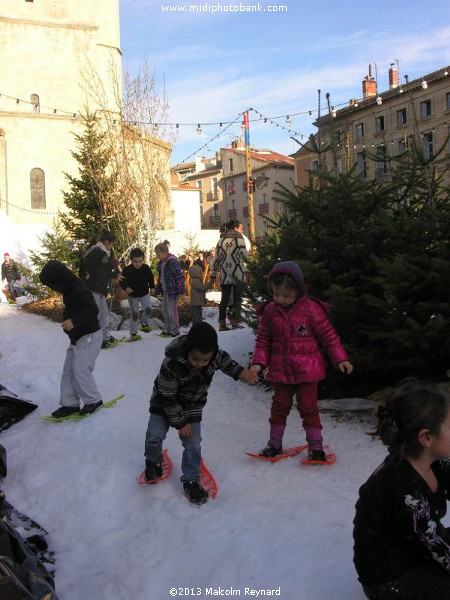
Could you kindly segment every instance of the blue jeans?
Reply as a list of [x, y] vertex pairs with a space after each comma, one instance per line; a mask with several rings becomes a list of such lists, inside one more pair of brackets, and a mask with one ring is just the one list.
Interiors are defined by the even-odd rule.
[[[179, 437], [184, 448], [181, 467], [182, 471], [181, 481], [191, 481], [200, 482], [201, 442], [201, 422], [191, 423], [192, 436], [185, 436]], [[151, 414], [148, 425], [145, 442], [145, 457], [147, 461], [158, 464], [162, 462], [163, 458], [163, 442], [169, 428], [169, 424], [166, 418], [157, 414]]]

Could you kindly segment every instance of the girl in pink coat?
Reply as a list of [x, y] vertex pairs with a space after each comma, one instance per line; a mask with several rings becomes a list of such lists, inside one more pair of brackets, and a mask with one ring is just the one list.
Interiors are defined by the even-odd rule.
[[293, 261], [277, 263], [270, 272], [268, 277], [273, 299], [260, 309], [259, 323], [251, 369], [257, 371], [263, 370], [265, 377], [273, 382], [273, 393], [270, 419], [270, 437], [267, 445], [259, 454], [271, 458], [282, 453], [282, 442], [287, 417], [291, 409], [295, 395], [298, 409], [306, 435], [309, 454], [308, 459], [315, 461], [327, 461], [322, 446], [322, 429], [317, 400], [318, 382], [326, 376], [326, 363], [323, 354], [324, 349], [332, 363], [339, 371], [350, 374], [353, 368], [338, 335], [328, 319], [326, 311], [322, 303], [307, 296], [303, 274], [299, 266]]

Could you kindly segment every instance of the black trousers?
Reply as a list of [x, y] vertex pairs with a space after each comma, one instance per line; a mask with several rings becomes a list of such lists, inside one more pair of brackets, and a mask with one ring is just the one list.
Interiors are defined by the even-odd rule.
[[398, 580], [379, 586], [362, 586], [367, 597], [371, 600], [450, 600], [450, 573], [433, 561], [431, 560], [420, 567], [406, 572]]
[[231, 294], [233, 294], [233, 318], [236, 320], [240, 320], [241, 314], [242, 292], [242, 283], [240, 282], [235, 284], [227, 284], [221, 285], [221, 294], [222, 292], [221, 301], [219, 307], [219, 321], [225, 321], [227, 308], [229, 303]]

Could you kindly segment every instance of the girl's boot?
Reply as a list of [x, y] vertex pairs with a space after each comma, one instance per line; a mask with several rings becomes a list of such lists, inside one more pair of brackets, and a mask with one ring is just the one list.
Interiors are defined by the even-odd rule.
[[261, 456], [272, 458], [282, 453], [282, 441], [284, 433], [285, 428], [285, 424], [271, 424], [270, 431], [270, 437], [267, 445], [260, 453]]
[[306, 440], [308, 444], [308, 459], [311, 460], [323, 461], [326, 462], [326, 456], [322, 446], [322, 430], [319, 428], [305, 428], [306, 436]]

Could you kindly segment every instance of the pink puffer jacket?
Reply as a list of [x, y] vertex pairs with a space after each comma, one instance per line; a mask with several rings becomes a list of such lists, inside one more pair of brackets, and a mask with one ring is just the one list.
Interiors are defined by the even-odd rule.
[[333, 365], [349, 358], [321, 303], [306, 296], [301, 298], [286, 310], [272, 301], [262, 307], [252, 363], [259, 364], [266, 370], [265, 375], [268, 380], [289, 384], [318, 381], [324, 378], [326, 374], [326, 363], [322, 350], [326, 352]]

